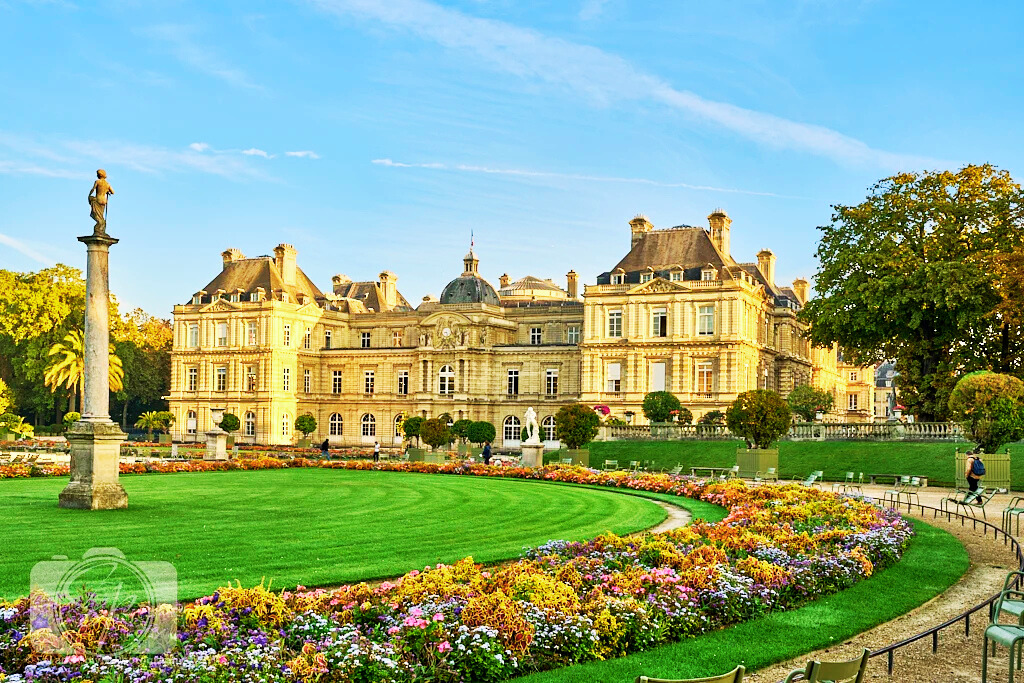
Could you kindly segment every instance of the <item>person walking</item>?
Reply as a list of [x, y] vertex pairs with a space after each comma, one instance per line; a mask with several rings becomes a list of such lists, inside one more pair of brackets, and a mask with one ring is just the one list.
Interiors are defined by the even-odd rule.
[[379, 442], [375, 442], [374, 446], [373, 459], [374, 462], [379, 462], [380, 446]]
[[482, 453], [483, 462], [486, 466], [490, 464], [491, 454], [491, 447], [489, 442], [485, 442]]
[[329, 439], [325, 439], [320, 446], [321, 452], [321, 456], [323, 459], [330, 460], [329, 445]]
[[979, 448], [978, 450], [966, 452], [966, 470], [965, 475], [968, 485], [969, 491], [965, 498], [964, 502], [969, 503], [980, 498], [978, 491], [981, 478], [985, 475], [986, 470], [981, 457], [981, 452]]

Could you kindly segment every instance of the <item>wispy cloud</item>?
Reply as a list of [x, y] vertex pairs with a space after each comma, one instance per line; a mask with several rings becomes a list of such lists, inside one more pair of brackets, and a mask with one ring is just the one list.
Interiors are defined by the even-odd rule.
[[194, 142], [189, 145], [189, 148], [197, 152], [202, 152], [206, 151], [210, 149], [210, 144], [203, 142]]
[[631, 100], [646, 100], [660, 103], [706, 123], [717, 126], [765, 146], [811, 153], [845, 164], [861, 164], [891, 169], [949, 164], [925, 157], [896, 153], [873, 148], [864, 142], [823, 126], [793, 121], [775, 115], [704, 98], [690, 91], [678, 89], [660, 77], [643, 72], [621, 57], [587, 45], [582, 45], [496, 20], [479, 18], [423, 0], [393, 0], [383, 3], [378, 0], [307, 0], [332, 15], [373, 20], [393, 28], [402, 29], [449, 49], [468, 52], [500, 71], [566, 88], [603, 105]]
[[49, 265], [55, 262], [55, 260], [47, 257], [23, 242], [13, 237], [0, 233], [0, 244], [7, 245], [27, 257], [40, 263]]
[[87, 173], [58, 168], [42, 166], [29, 162], [21, 162], [9, 161], [0, 159], [0, 174], [11, 175], [33, 175], [53, 178], [70, 179], [75, 179], [79, 180], [91, 178]]
[[192, 27], [175, 24], [162, 24], [141, 29], [140, 33], [152, 39], [160, 41], [166, 45], [172, 55], [182, 63], [195, 70], [221, 80], [235, 87], [262, 92], [265, 88], [252, 80], [243, 70], [228, 63], [212, 50], [195, 42], [192, 35], [196, 32]]
[[437, 162], [415, 163], [395, 161], [389, 158], [372, 159], [371, 163], [382, 166], [400, 168], [416, 168], [530, 178], [616, 183], [640, 184], [668, 188], [678, 188], [705, 191], [793, 199], [801, 198], [769, 192], [719, 187], [678, 182], [661, 181], [647, 178], [603, 176], [584, 174], [577, 174], [509, 168], [497, 168], [484, 166], [463, 164], [446, 164]]
[[257, 156], [268, 159], [273, 158], [274, 155], [269, 155], [266, 151], [256, 148], [251, 148], [240, 151], [243, 154], [249, 156]]
[[300, 150], [296, 151], [286, 151], [285, 154], [286, 156], [293, 157], [315, 159], [319, 159], [320, 155], [313, 151], [309, 150]]

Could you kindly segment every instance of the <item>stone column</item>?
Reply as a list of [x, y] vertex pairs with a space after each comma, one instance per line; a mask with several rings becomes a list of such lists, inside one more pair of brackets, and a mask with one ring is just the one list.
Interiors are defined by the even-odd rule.
[[127, 494], [119, 482], [120, 445], [126, 436], [109, 417], [109, 282], [108, 265], [109, 247], [119, 241], [102, 233], [77, 238], [87, 246], [87, 284], [85, 317], [83, 398], [82, 419], [70, 427], [67, 437], [71, 448], [70, 483], [59, 495], [59, 507], [81, 509], [118, 509], [128, 507]]

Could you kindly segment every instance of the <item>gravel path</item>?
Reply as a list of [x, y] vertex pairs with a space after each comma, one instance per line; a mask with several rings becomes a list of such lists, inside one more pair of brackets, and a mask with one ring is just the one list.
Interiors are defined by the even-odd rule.
[[683, 508], [660, 500], [648, 499], [653, 503], [661, 507], [668, 513], [668, 517], [664, 521], [658, 525], [649, 529], [644, 532], [660, 533], [684, 526], [690, 523], [692, 518], [690, 512]]
[[[802, 656], [795, 660], [770, 667], [749, 676], [747, 680], [753, 683], [775, 683], [783, 680], [790, 671], [805, 665], [808, 659], [830, 660], [853, 659], [863, 648], [878, 649], [925, 630], [955, 616], [1001, 589], [1006, 573], [1017, 565], [1009, 545], [973, 530], [970, 524], [962, 526], [956, 521], [932, 520], [929, 514], [924, 520], [955, 535], [967, 549], [971, 564], [967, 574], [946, 592], [907, 614], [861, 634], [842, 644]], [[962, 626], [953, 627], [939, 634], [939, 649], [936, 655], [931, 653], [931, 637], [896, 651], [894, 673], [891, 679], [887, 676], [885, 655], [871, 659], [865, 680], [889, 680], [904, 683], [978, 683], [981, 679], [981, 660], [982, 634], [989, 615], [986, 609], [972, 618], [970, 638], [965, 638]], [[995, 657], [990, 657], [989, 681], [1001, 683], [1007, 679], [1007, 662], [1005, 649], [1000, 648]]]

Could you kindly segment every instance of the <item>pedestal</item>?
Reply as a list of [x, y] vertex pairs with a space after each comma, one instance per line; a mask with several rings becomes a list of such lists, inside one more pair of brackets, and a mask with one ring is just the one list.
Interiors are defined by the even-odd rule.
[[228, 460], [227, 447], [227, 433], [219, 428], [206, 432], [206, 451], [204, 455], [204, 460]]
[[63, 508], [100, 510], [105, 509], [122, 509], [128, 507], [128, 496], [119, 482], [119, 468], [120, 446], [126, 437], [115, 422], [90, 422], [80, 421], [73, 424], [66, 435], [71, 450], [70, 473], [70, 483], [59, 495], [59, 506]]
[[527, 444], [525, 443], [521, 445], [521, 466], [526, 467], [541, 467], [543, 464], [543, 458], [544, 446], [542, 443], [534, 444]]

